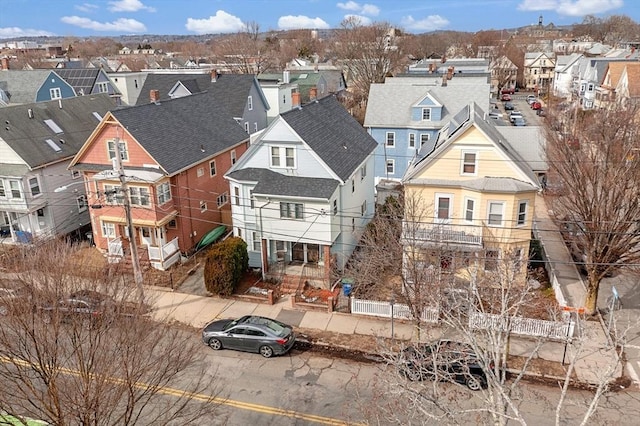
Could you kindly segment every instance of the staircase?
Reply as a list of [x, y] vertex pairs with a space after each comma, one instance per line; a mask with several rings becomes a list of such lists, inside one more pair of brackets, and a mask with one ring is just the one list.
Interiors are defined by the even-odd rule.
[[281, 294], [293, 294], [297, 292], [300, 285], [301, 276], [293, 275], [284, 275], [281, 282], [280, 286]]

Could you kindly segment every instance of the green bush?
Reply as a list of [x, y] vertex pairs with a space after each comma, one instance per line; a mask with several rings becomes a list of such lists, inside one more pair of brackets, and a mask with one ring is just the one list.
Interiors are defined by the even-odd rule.
[[221, 295], [229, 295], [233, 294], [248, 268], [248, 258], [247, 245], [241, 238], [233, 237], [213, 245], [207, 254], [204, 272], [205, 287], [210, 293]]

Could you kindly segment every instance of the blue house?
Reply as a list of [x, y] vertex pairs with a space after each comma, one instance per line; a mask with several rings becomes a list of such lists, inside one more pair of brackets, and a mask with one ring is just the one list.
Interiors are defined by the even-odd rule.
[[112, 97], [119, 98], [120, 94], [108, 75], [101, 69], [92, 68], [88, 69], [65, 68], [51, 71], [36, 92], [36, 102], [48, 101], [92, 94], [106, 93]]
[[489, 110], [490, 88], [488, 75], [452, 76], [434, 74], [423, 76], [403, 76], [387, 78], [385, 82], [371, 85], [364, 125], [378, 144], [375, 155], [374, 175], [376, 184], [381, 180], [400, 180], [411, 162], [421, 149], [432, 151], [437, 133], [458, 111], [471, 102], [475, 103], [485, 110]]

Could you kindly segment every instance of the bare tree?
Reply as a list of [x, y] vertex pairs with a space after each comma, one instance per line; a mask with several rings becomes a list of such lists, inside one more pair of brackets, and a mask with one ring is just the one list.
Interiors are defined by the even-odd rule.
[[[150, 320], [138, 303], [129, 302], [135, 295], [135, 286], [127, 284], [119, 277], [88, 280], [70, 273], [90, 269], [91, 265], [77, 263], [76, 249], [61, 243], [51, 243], [23, 253], [22, 262], [28, 267], [11, 277], [15, 292], [2, 293], [1, 301], [11, 308], [0, 329], [0, 380], [4, 388], [0, 398], [0, 408], [11, 415], [41, 419], [51, 424], [115, 425], [144, 424], [190, 424], [203, 415], [211, 414], [216, 407], [215, 398], [220, 385], [213, 385], [214, 375], [204, 369], [199, 340], [183, 329]], [[68, 299], [73, 293], [77, 297], [97, 297], [95, 290], [100, 292], [100, 302], [90, 314], [83, 315], [76, 310], [70, 312], [76, 302]]]
[[592, 315], [596, 313], [599, 288], [602, 278], [620, 268], [640, 262], [640, 231], [636, 218], [640, 217], [640, 203], [638, 183], [640, 179], [640, 143], [638, 129], [638, 105], [616, 105], [608, 109], [580, 112], [575, 110], [568, 118], [566, 113], [558, 112], [551, 114], [555, 119], [547, 129], [547, 155], [550, 168], [550, 183], [560, 188], [560, 195], [552, 199], [552, 209], [562, 221], [561, 226], [570, 231], [577, 263], [587, 272], [587, 294], [585, 304], [587, 314]]
[[583, 18], [582, 23], [574, 26], [573, 30], [574, 36], [587, 36], [599, 42], [615, 45], [622, 41], [637, 40], [640, 35], [640, 25], [625, 15], [614, 15], [604, 18], [599, 18], [593, 15], [588, 15]]
[[271, 67], [272, 59], [271, 53], [268, 49], [269, 45], [260, 38], [260, 30], [259, 25], [255, 22], [248, 22], [242, 31], [218, 40], [215, 45], [216, 54], [224, 59], [235, 73], [252, 74], [257, 74]]
[[341, 22], [341, 29], [338, 31], [333, 49], [335, 56], [341, 60], [346, 73], [348, 83], [357, 101], [368, 98], [370, 84], [383, 82], [386, 76], [401, 69], [401, 62], [402, 54], [394, 42], [396, 31], [389, 23], [376, 23], [369, 25], [364, 25], [357, 17], [351, 17]]

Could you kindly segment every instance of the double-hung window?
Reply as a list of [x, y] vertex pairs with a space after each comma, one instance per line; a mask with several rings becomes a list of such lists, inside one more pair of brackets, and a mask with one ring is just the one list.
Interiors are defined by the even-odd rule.
[[416, 137], [415, 133], [409, 133], [408, 138], [408, 144], [409, 148], [415, 148]]
[[37, 177], [33, 177], [28, 180], [31, 194], [33, 197], [40, 195], [41, 191], [40, 190], [38, 179]]
[[451, 220], [452, 216], [452, 196], [448, 194], [436, 194], [436, 221], [440, 223], [447, 223]]
[[528, 202], [526, 201], [520, 201], [518, 205], [517, 224], [517, 226], [520, 226], [525, 225], [526, 221], [527, 214], [527, 210]]
[[129, 187], [130, 197], [131, 204], [137, 206], [150, 206], [150, 200], [149, 189], [146, 187], [137, 187], [133, 186]]
[[253, 251], [261, 251], [261, 240], [259, 236], [259, 233], [255, 231], [252, 231], [252, 245]]
[[488, 202], [488, 226], [503, 226], [504, 210], [504, 202]]
[[465, 202], [465, 221], [469, 222], [473, 222], [474, 210], [475, 204], [475, 200], [466, 197]]
[[299, 203], [294, 203], [280, 202], [280, 217], [283, 218], [299, 219], [303, 219], [303, 204]]
[[101, 222], [102, 233], [104, 237], [113, 238], [117, 237], [116, 236], [115, 224], [112, 222], [103, 222], [105, 221]]
[[431, 108], [423, 108], [422, 111], [422, 120], [425, 121], [430, 121], [431, 119]]
[[78, 212], [81, 213], [87, 210], [88, 208], [88, 203], [86, 195], [81, 195], [76, 198], [78, 208]]
[[386, 135], [386, 146], [389, 147], [395, 147], [395, 133], [393, 132], [387, 132]]
[[50, 99], [53, 100], [60, 99], [62, 98], [61, 93], [61, 89], [59, 88], [52, 88], [48, 91], [50, 91]]
[[461, 175], [477, 175], [477, 154], [474, 152], [466, 152], [462, 151], [462, 156]]
[[4, 184], [4, 182], [1, 178], [0, 181], [0, 197], [6, 197], [6, 192]]
[[109, 140], [107, 143], [108, 155], [108, 159], [112, 159], [116, 158], [117, 153], [119, 149], [121, 160], [126, 161], [129, 159], [128, 154], [127, 147], [126, 143], [122, 141], [118, 142], [114, 140]]
[[160, 184], [156, 187], [157, 194], [158, 204], [159, 205], [163, 204], [171, 200], [171, 190], [169, 182], [165, 182]]
[[291, 147], [276, 146], [272, 146], [270, 151], [270, 155], [271, 167], [278, 168], [296, 168], [296, 161], [295, 148]]
[[225, 193], [219, 195], [217, 198], [216, 203], [217, 201], [217, 207], [219, 208], [221, 207], [228, 202], [228, 194], [227, 192], [223, 192]]
[[119, 204], [119, 195], [120, 187], [105, 184], [104, 187], [104, 191], [106, 204], [113, 205]]
[[10, 180], [9, 183], [11, 193], [11, 197], [17, 199], [21, 199], [22, 197], [22, 193], [21, 188], [20, 181], [16, 180]]

